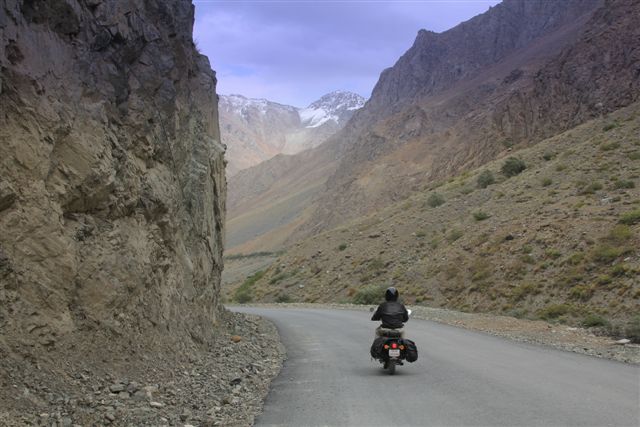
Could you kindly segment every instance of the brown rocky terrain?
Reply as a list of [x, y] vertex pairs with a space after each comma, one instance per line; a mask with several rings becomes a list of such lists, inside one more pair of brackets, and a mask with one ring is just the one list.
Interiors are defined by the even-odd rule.
[[[482, 167], [417, 191], [404, 201], [293, 245], [266, 269], [226, 289], [227, 298], [242, 301], [275, 302], [340, 302], [375, 303], [385, 287], [391, 285], [398, 287], [407, 303], [472, 312], [482, 312], [593, 327], [595, 332], [640, 338], [640, 191], [640, 105], [636, 103], [545, 140], [532, 147], [509, 152]], [[502, 169], [510, 156], [521, 160], [526, 168], [519, 173], [505, 174]]]
[[[299, 158], [289, 161], [296, 171], [303, 168], [314, 178], [306, 181], [318, 190], [304, 203], [287, 210], [285, 200], [287, 184], [276, 184], [277, 198], [269, 187], [255, 199], [269, 195], [269, 208], [255, 202], [256, 212], [252, 211], [251, 198], [243, 199], [242, 219], [231, 214], [229, 235], [235, 252], [271, 250], [338, 225], [346, 221], [375, 211], [437, 180], [445, 179], [488, 162], [510, 148], [530, 145], [608, 111], [613, 111], [638, 99], [638, 29], [633, 18], [640, 9], [640, 2], [633, 0], [612, 2], [587, 1], [529, 2], [506, 1], [488, 11], [442, 34], [420, 31], [414, 44], [392, 68], [383, 72], [370, 100], [341, 131], [317, 149], [313, 160]], [[255, 217], [270, 225], [256, 232], [247, 233], [248, 217]], [[278, 222], [270, 219], [276, 215], [287, 220]], [[245, 237], [234, 241], [236, 235]]]
[[[215, 79], [207, 58], [197, 53], [192, 40], [193, 4], [185, 1], [142, 1], [121, 2], [60, 0], [40, 1], [6, 0], [0, 6], [0, 416], [1, 424], [84, 425], [119, 423], [155, 425], [180, 422], [179, 411], [196, 412], [201, 422], [223, 422], [219, 413], [234, 413], [233, 423], [248, 424], [258, 407], [244, 411], [238, 399], [227, 399], [236, 410], [213, 410], [227, 393], [259, 395], [276, 372], [280, 357], [270, 326], [226, 314], [219, 301], [226, 191], [223, 147], [220, 142]], [[206, 375], [204, 365], [218, 364], [225, 376]], [[244, 336], [234, 348], [229, 336], [233, 333]], [[260, 340], [269, 341], [270, 351], [261, 350]], [[263, 367], [246, 371], [254, 361]], [[190, 402], [204, 387], [209, 391]]]

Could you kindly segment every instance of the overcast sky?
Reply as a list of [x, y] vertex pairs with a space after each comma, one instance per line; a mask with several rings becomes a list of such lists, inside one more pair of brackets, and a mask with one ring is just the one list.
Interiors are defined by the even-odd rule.
[[398, 1], [322, 0], [318, 1], [296, 0], [194, 0], [196, 18], [194, 36], [199, 49], [208, 56], [218, 78], [218, 94], [239, 94], [253, 98], [262, 98], [299, 107], [305, 107], [326, 93], [337, 89], [350, 90], [368, 98], [382, 70], [393, 65], [412, 44], [420, 28], [442, 32], [486, 10], [500, 1], [494, 0], [410, 0]]

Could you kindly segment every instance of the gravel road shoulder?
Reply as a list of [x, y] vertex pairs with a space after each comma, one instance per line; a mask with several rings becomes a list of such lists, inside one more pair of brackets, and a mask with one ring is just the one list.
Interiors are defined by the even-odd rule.
[[155, 354], [143, 351], [138, 343], [132, 343], [129, 349], [110, 347], [108, 338], [97, 333], [90, 335], [79, 347], [77, 338], [69, 337], [69, 342], [59, 341], [56, 349], [39, 362], [13, 353], [0, 355], [0, 426], [21, 426], [28, 425], [64, 427], [95, 425], [130, 426], [249, 426], [261, 411], [271, 380], [279, 374], [284, 357], [284, 350], [275, 326], [260, 317], [226, 312], [215, 341], [205, 348], [172, 348]]

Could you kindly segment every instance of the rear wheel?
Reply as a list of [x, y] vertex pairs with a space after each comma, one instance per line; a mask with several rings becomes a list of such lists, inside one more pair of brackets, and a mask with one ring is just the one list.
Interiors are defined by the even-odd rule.
[[389, 360], [387, 367], [390, 375], [394, 375], [395, 373], [396, 368], [396, 364], [394, 360]]

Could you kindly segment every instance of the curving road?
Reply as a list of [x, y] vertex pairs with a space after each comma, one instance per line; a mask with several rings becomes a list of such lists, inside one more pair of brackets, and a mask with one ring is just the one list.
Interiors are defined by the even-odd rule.
[[640, 426], [640, 367], [511, 341], [436, 323], [411, 319], [407, 326], [408, 337], [416, 341], [419, 351], [419, 361], [398, 368], [395, 376], [390, 376], [368, 355], [375, 324], [369, 320], [371, 313], [359, 311], [308, 309], [274, 309], [243, 307], [234, 310], [263, 316], [274, 322], [286, 347], [288, 358], [279, 376], [274, 380], [262, 414], [256, 421], [257, 426], [508, 426]]

